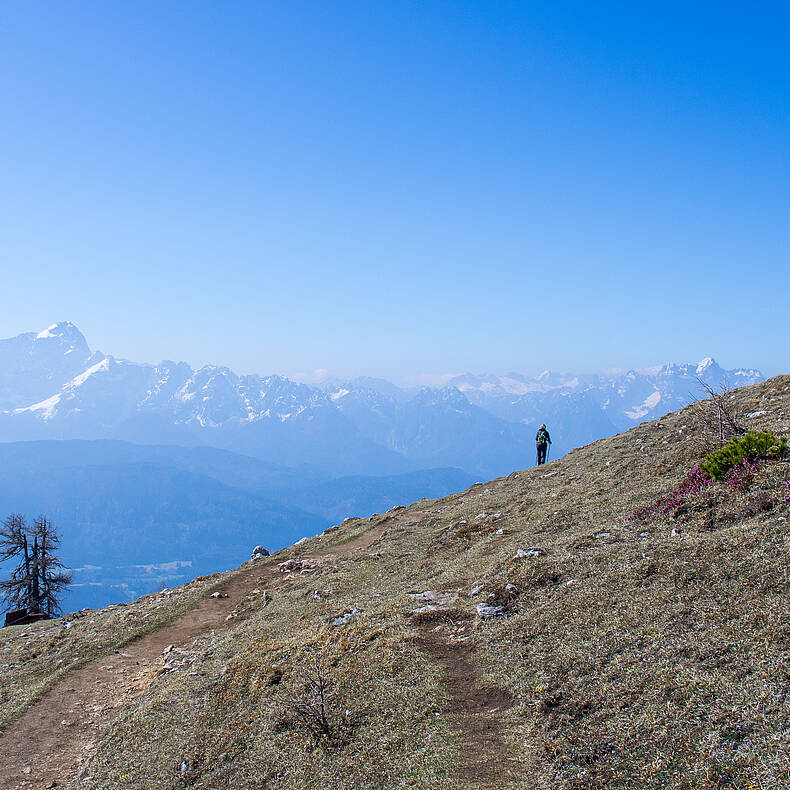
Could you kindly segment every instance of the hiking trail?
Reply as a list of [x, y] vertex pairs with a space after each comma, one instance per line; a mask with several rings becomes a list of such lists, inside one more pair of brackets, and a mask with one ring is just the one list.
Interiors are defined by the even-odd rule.
[[469, 621], [459, 623], [449, 619], [442, 624], [422, 623], [418, 626], [419, 634], [415, 643], [444, 668], [444, 683], [449, 693], [448, 705], [445, 711], [461, 745], [461, 757], [456, 777], [463, 781], [463, 787], [478, 790], [501, 790], [519, 769], [511, 756], [502, 736], [503, 723], [499, 714], [514, 705], [513, 695], [506, 689], [481, 685], [472, 658], [474, 647], [474, 636]]
[[[80, 764], [118, 715], [131, 701], [145, 692], [162, 669], [162, 656], [167, 648], [186, 648], [198, 638], [233, 626], [234, 621], [226, 619], [254, 588], [265, 584], [276, 590], [288, 576], [278, 572], [277, 563], [288, 558], [283, 552], [269, 560], [259, 561], [215, 589], [228, 597], [204, 597], [195, 607], [151, 633], [130, 642], [113, 654], [100, 657], [67, 672], [0, 735], [0, 790], [46, 790], [65, 787], [78, 771]], [[300, 557], [304, 559], [324, 557], [328, 555], [345, 556], [366, 548], [381, 536], [384, 527], [374, 527], [344, 544]]]

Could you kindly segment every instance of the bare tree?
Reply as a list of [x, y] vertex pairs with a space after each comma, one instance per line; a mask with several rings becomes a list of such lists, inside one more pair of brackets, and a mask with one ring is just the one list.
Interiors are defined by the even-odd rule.
[[340, 702], [337, 696], [337, 689], [327, 674], [319, 658], [316, 656], [310, 668], [303, 666], [296, 672], [299, 682], [297, 693], [287, 696], [284, 706], [293, 725], [310, 734], [315, 743], [327, 746], [341, 746], [350, 739], [355, 725], [350, 709], [340, 713]]
[[302, 674], [303, 686], [301, 695], [290, 699], [290, 708], [298, 720], [318, 739], [332, 737], [332, 728], [327, 718], [326, 697], [328, 690], [328, 681], [318, 658], [316, 658], [313, 671], [303, 669]]
[[16, 558], [20, 560], [18, 564], [13, 570], [9, 579], [0, 581], [0, 594], [7, 605], [12, 606], [29, 608], [29, 604], [33, 597], [32, 581], [33, 571], [32, 557], [28, 540], [29, 529], [24, 515], [15, 513], [8, 516], [2, 523], [0, 527], [0, 562]]
[[711, 446], [721, 446], [735, 436], [745, 433], [745, 428], [739, 424], [740, 415], [739, 404], [728, 385], [726, 380], [717, 388], [697, 377], [698, 388], [706, 396], [692, 405], [693, 413], [700, 439], [704, 445], [704, 450], [709, 450]]
[[61, 542], [55, 526], [46, 516], [41, 516], [35, 520], [32, 526], [28, 526], [25, 517], [20, 514], [12, 514], [4, 520], [0, 529], [0, 562], [15, 558], [19, 562], [11, 572], [10, 578], [0, 581], [0, 594], [7, 605], [26, 609], [32, 613], [44, 613], [52, 617], [60, 612], [59, 599], [63, 591], [71, 582], [71, 575], [56, 554]]
[[60, 537], [55, 526], [46, 516], [43, 515], [36, 519], [33, 526], [34, 544], [37, 571], [35, 584], [36, 594], [37, 611], [42, 611], [53, 617], [61, 612], [59, 601], [62, 593], [72, 580], [72, 576], [55, 553], [60, 549]]

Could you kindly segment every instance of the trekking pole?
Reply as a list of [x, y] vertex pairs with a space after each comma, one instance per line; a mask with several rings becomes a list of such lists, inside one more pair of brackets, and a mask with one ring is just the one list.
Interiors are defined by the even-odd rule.
[[551, 443], [549, 441], [546, 446], [546, 453], [545, 462], [548, 462]]

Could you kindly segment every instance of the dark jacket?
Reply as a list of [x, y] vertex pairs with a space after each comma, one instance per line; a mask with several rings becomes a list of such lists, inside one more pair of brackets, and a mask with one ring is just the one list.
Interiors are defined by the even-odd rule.
[[549, 433], [547, 430], [542, 428], [543, 429], [539, 429], [536, 435], [536, 443], [541, 445], [544, 444], [551, 444], [551, 441]]

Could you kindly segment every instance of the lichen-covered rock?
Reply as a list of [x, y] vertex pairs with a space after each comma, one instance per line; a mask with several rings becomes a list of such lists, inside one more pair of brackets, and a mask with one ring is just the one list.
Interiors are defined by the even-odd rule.
[[336, 626], [344, 625], [352, 619], [362, 613], [357, 608], [352, 608], [346, 610], [343, 614], [336, 617], [331, 621], [331, 625]]
[[254, 548], [250, 560], [256, 560], [264, 558], [270, 556], [270, 552], [262, 546], [259, 545]]

